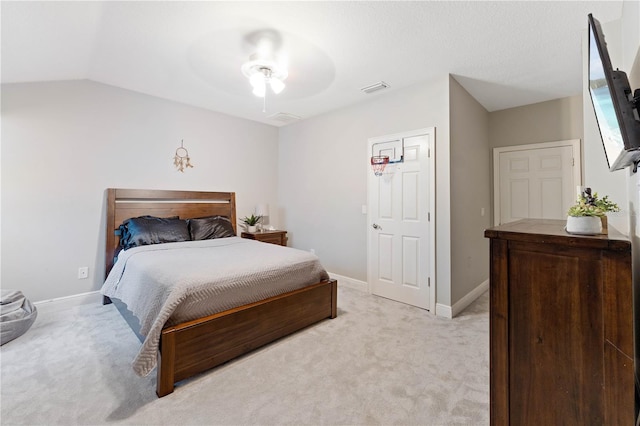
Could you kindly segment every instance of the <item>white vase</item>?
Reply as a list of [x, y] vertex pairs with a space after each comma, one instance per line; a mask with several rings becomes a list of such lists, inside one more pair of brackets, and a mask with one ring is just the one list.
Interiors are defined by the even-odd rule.
[[254, 226], [247, 225], [247, 232], [252, 233], [258, 232], [257, 231], [257, 226], [254, 225]]
[[587, 235], [596, 235], [601, 233], [602, 229], [602, 222], [600, 217], [594, 216], [584, 216], [578, 217], [568, 216], [567, 219], [566, 231], [572, 234]]

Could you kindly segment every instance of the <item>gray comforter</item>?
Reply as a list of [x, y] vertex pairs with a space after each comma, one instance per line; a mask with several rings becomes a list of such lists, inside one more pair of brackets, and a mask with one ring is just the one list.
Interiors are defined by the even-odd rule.
[[155, 367], [158, 344], [163, 327], [202, 317], [297, 289], [327, 279], [328, 275], [315, 255], [304, 251], [235, 237], [219, 239], [162, 244], [132, 248], [121, 253], [102, 288], [102, 294], [119, 299], [124, 302], [141, 323], [141, 333], [145, 339], [139, 352], [133, 362], [133, 369], [139, 376], [145, 376]]

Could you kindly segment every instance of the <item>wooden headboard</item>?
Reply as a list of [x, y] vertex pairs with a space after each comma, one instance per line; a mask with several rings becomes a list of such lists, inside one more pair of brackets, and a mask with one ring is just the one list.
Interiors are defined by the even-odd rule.
[[125, 219], [147, 215], [161, 217], [178, 216], [182, 219], [185, 219], [218, 215], [227, 216], [231, 221], [237, 234], [235, 196], [235, 192], [211, 192], [189, 191], [155, 190], [121, 189], [110, 188], [107, 191], [107, 200], [105, 270], [105, 279], [113, 266], [114, 258], [118, 251], [119, 245], [119, 236], [114, 234]]

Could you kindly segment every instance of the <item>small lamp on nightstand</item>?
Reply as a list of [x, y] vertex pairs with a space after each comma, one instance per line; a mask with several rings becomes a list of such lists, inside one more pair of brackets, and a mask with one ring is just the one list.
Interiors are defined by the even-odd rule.
[[267, 223], [268, 225], [269, 209], [269, 205], [267, 204], [258, 204], [255, 208], [255, 215], [260, 217], [261, 215], [262, 219], [260, 223], [260, 230], [265, 230]]

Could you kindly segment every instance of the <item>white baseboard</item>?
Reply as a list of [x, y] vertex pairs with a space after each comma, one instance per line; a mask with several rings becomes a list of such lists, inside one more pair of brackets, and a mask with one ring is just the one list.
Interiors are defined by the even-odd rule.
[[436, 303], [436, 316], [438, 316], [451, 319], [459, 314], [467, 307], [488, 290], [489, 286], [489, 280], [487, 279], [467, 294], [452, 306]]
[[71, 308], [77, 306], [87, 304], [98, 304], [102, 303], [102, 294], [98, 291], [84, 293], [35, 302], [34, 303], [39, 312], [53, 312]]
[[330, 277], [337, 280], [339, 286], [343, 286], [347, 287], [366, 292], [368, 293], [369, 291], [368, 283], [364, 281], [358, 280], [337, 274], [329, 272]]
[[435, 313], [437, 317], [447, 318], [450, 319], [453, 317], [452, 314], [452, 310], [451, 306], [442, 304], [440, 303], [436, 303], [436, 311]]

